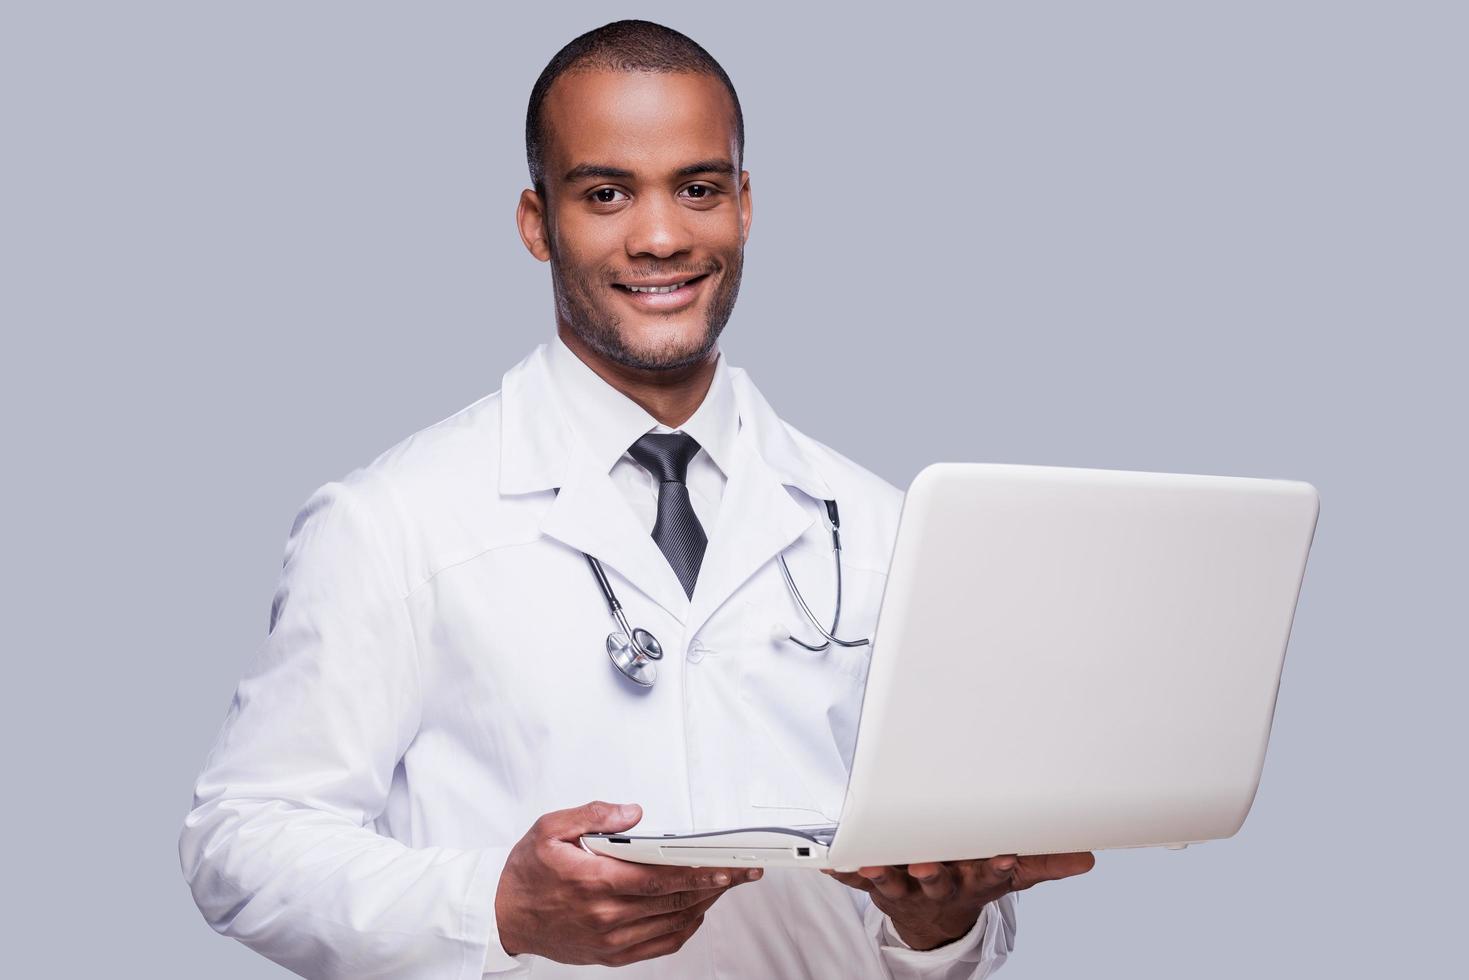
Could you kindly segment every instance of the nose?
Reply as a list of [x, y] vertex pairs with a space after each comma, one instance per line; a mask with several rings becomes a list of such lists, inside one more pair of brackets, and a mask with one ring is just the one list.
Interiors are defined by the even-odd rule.
[[693, 244], [691, 232], [686, 222], [688, 212], [675, 201], [659, 193], [644, 197], [635, 204], [626, 239], [626, 250], [629, 257], [648, 256], [661, 259], [668, 258], [689, 250]]

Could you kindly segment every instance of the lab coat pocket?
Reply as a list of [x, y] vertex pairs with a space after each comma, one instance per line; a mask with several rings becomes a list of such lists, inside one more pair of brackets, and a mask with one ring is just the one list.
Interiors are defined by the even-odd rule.
[[[869, 647], [831, 647], [817, 653], [773, 636], [763, 644], [753, 646], [742, 660], [740, 691], [751, 739], [746, 759], [751, 817], [763, 823], [831, 823], [837, 821], [845, 794], [866, 677]], [[869, 636], [881, 583], [867, 573], [849, 572], [840, 634], [843, 638]], [[807, 640], [810, 626], [798, 636]]]

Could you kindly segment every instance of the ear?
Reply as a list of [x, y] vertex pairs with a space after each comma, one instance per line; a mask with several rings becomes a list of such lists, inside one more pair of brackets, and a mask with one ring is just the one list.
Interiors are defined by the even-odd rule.
[[741, 237], [742, 246], [747, 240], [753, 213], [753, 204], [748, 171], [741, 171], [740, 180]]
[[526, 248], [534, 257], [543, 262], [550, 260], [550, 250], [548, 240], [550, 232], [545, 210], [545, 201], [535, 190], [528, 188], [522, 191], [517, 208], [516, 219], [520, 236]]

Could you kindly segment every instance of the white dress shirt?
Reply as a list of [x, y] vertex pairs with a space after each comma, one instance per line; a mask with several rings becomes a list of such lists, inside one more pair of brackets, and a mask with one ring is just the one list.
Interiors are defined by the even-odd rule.
[[659, 488], [658, 480], [626, 452], [637, 439], [649, 432], [663, 433], [682, 432], [692, 436], [701, 448], [689, 462], [686, 479], [691, 505], [707, 536], [715, 525], [739, 427], [739, 418], [724, 356], [720, 354], [709, 390], [694, 414], [675, 430], [659, 423], [644, 408], [611, 386], [585, 364], [557, 336], [548, 347], [549, 369], [569, 424], [596, 460], [605, 461], [612, 480], [650, 534], [655, 523]]

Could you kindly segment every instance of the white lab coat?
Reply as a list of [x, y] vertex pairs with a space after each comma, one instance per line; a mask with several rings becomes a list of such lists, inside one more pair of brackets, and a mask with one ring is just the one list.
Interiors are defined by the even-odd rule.
[[[781, 422], [741, 370], [731, 371], [741, 421], [735, 456], [692, 601], [605, 471], [591, 465], [560, 418], [542, 346], [504, 376], [503, 389], [403, 441], [367, 466], [317, 490], [295, 520], [270, 617], [271, 631], [246, 670], [198, 782], [179, 843], [183, 873], [208, 924], [305, 977], [476, 978], [482, 973], [570, 978], [600, 971], [502, 951], [494, 922], [494, 894], [507, 853], [540, 814], [597, 799], [642, 804], [645, 828], [661, 830], [833, 819], [839, 814], [861, 700], [868, 648], [811, 652], [772, 639], [773, 625], [798, 630], [801, 622], [773, 559], [782, 551], [813, 610], [830, 611], [835, 584], [821, 499], [837, 498], [843, 519], [844, 635], [871, 635], [902, 498], [897, 489]], [[917, 952], [898, 946], [869, 897], [815, 871], [773, 870], [723, 896], [680, 952], [620, 969], [624, 977], [985, 977], [1000, 965], [1014, 943], [1014, 895], [989, 906], [970, 936], [938, 951]], [[653, 631], [666, 651], [653, 689], [636, 689], [609, 664], [603, 645], [612, 622], [581, 551], [601, 558], [633, 624]], [[978, 778], [965, 750], [950, 746], [956, 779]]]

